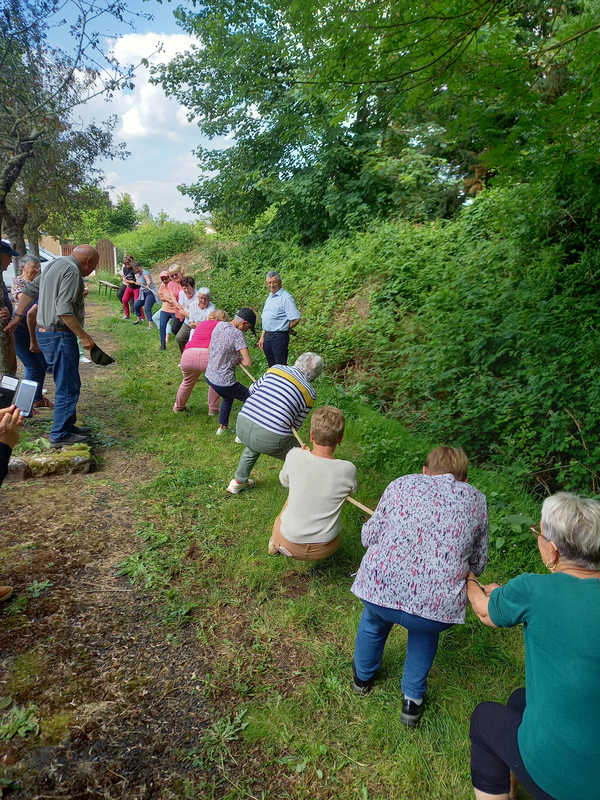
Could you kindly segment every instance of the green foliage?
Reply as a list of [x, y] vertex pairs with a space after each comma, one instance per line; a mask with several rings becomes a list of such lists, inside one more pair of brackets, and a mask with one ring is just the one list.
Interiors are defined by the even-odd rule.
[[191, 250], [203, 240], [204, 234], [204, 224], [184, 223], [161, 219], [157, 222], [149, 220], [134, 230], [117, 235], [112, 239], [115, 245], [134, 255], [135, 259], [145, 267], [150, 268], [159, 262], [167, 259], [177, 254]]
[[[167, 64], [153, 68], [154, 79], [183, 104], [208, 137], [235, 134], [235, 145], [217, 152], [199, 148], [200, 169], [211, 177], [179, 188], [193, 198], [196, 210], [208, 210], [219, 219], [248, 226], [262, 219], [268, 234], [310, 243], [324, 240], [334, 231], [362, 230], [373, 220], [399, 214], [413, 220], [450, 217], [486, 178], [508, 186], [520, 181], [542, 182], [559, 203], [571, 205], [570, 228], [595, 231], [598, 206], [598, 122], [596, 109], [600, 95], [600, 13], [596, 1], [568, 2], [556, 8], [537, 0], [507, 4], [488, 0], [436, 0], [426, 5], [387, 0], [350, 9], [346, 0], [333, 0], [325, 10], [317, 1], [257, 0], [233, 4], [227, 0], [211, 0], [189, 11], [181, 7], [175, 13], [182, 27], [199, 42]], [[564, 240], [565, 228], [555, 228], [555, 236]]]
[[37, 710], [35, 706], [31, 705], [27, 709], [20, 707], [14, 702], [12, 697], [8, 696], [0, 700], [0, 709], [3, 713], [0, 722], [0, 740], [13, 738], [17, 735], [23, 738], [30, 733], [39, 734], [40, 726], [36, 716]]
[[[265, 271], [280, 268], [286, 288], [295, 296], [305, 321], [298, 329], [296, 348], [317, 351], [324, 357], [328, 370], [342, 373], [347, 390], [406, 422], [431, 439], [464, 446], [471, 457], [501, 465], [537, 484], [539, 490], [569, 489], [597, 492], [600, 430], [600, 348], [597, 335], [600, 316], [597, 300], [600, 260], [594, 246], [582, 250], [582, 239], [572, 236], [572, 247], [555, 242], [548, 230], [570, 211], [546, 196], [538, 186], [524, 186], [485, 192], [453, 222], [419, 225], [387, 223], [350, 238], [332, 238], [322, 246], [303, 249], [291, 243], [251, 239], [227, 252], [226, 262], [212, 272], [211, 285], [232, 304], [263, 306]], [[381, 438], [366, 446], [374, 464], [385, 463], [387, 443]]]
[[84, 186], [72, 204], [71, 213], [71, 219], [66, 229], [64, 221], [59, 221], [55, 227], [62, 237], [71, 239], [76, 243], [90, 243], [95, 244], [100, 238], [109, 238], [113, 239], [120, 234], [132, 231], [137, 227], [139, 218], [130, 195], [126, 193], [118, 197], [117, 205], [113, 204], [107, 192], [95, 186]]

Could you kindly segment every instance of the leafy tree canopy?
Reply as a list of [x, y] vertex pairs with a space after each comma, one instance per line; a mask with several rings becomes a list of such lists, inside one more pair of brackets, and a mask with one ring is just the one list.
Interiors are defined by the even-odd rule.
[[[186, 107], [207, 136], [235, 134], [236, 143], [226, 151], [197, 150], [201, 168], [211, 176], [181, 189], [194, 199], [194, 210], [216, 212], [233, 223], [253, 223], [268, 211], [269, 230], [293, 232], [308, 241], [326, 237], [335, 228], [361, 227], [371, 218], [400, 212], [414, 219], [449, 215], [490, 173], [499, 182], [546, 180], [556, 200], [556, 223], [581, 227], [596, 205], [600, 39], [600, 6], [596, 0], [555, 4], [538, 0], [438, 0], [425, 4], [333, 0], [325, 6], [315, 0], [209, 0], [189, 11], [180, 8], [176, 15], [186, 31], [197, 36], [199, 44], [154, 71], [154, 78]], [[464, 190], [458, 181], [469, 178]]]

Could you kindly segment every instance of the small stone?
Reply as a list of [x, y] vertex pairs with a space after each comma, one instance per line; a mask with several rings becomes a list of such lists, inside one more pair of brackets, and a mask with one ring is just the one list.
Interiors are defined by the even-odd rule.
[[8, 468], [7, 481], [13, 481], [24, 480], [27, 476], [28, 478], [29, 466], [27, 459], [16, 457], [11, 457], [9, 461]]

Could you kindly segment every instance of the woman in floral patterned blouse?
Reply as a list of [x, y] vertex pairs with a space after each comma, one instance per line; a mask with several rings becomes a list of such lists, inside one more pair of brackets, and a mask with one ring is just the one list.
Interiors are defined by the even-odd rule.
[[467, 483], [467, 458], [464, 451], [440, 446], [428, 454], [422, 474], [404, 476], [392, 482], [385, 491], [371, 519], [362, 527], [362, 543], [367, 549], [351, 590], [365, 605], [357, 634], [353, 666], [353, 690], [363, 695], [369, 691], [380, 663], [387, 638], [395, 623], [407, 629], [408, 637], [402, 684], [404, 699], [401, 721], [408, 726], [416, 726], [422, 715], [427, 678], [437, 650], [439, 634], [456, 623], [464, 623], [467, 600], [466, 581], [469, 571], [480, 576], [487, 562], [488, 546], [488, 524], [486, 498], [481, 492]]

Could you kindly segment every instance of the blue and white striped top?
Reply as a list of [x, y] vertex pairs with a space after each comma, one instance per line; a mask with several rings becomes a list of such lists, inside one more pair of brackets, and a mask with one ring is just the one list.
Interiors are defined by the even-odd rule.
[[239, 414], [246, 417], [267, 430], [278, 435], [290, 436], [292, 426], [298, 429], [303, 423], [316, 400], [316, 392], [302, 373], [293, 366], [277, 365], [272, 367], [250, 387], [250, 396], [244, 404]]

